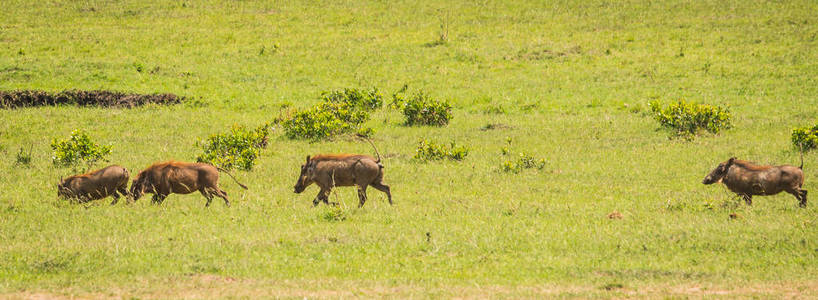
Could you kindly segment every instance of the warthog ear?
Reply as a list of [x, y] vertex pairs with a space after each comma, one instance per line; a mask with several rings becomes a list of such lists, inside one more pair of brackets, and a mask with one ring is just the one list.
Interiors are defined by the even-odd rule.
[[310, 161], [310, 157], [308, 154], [306, 157], [306, 163], [309, 163]]
[[727, 164], [728, 166], [734, 163], [734, 161], [738, 158], [734, 157], [732, 157], [728, 160]]

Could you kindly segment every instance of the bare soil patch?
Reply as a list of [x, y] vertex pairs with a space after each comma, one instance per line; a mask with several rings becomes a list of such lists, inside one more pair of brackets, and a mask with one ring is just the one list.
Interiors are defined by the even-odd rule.
[[138, 282], [132, 287], [114, 287], [101, 291], [64, 290], [60, 291], [26, 291], [4, 294], [0, 292], [0, 299], [126, 299], [130, 298], [151, 299], [203, 299], [226, 298], [305, 298], [325, 299], [330, 298], [416, 298], [439, 297], [459, 299], [515, 298], [534, 299], [560, 297], [571, 298], [690, 298], [756, 298], [813, 299], [818, 296], [818, 281], [751, 284], [740, 286], [725, 286], [701, 284], [645, 285], [607, 285], [603, 287], [546, 284], [542, 285], [509, 286], [493, 285], [484, 286], [470, 285], [466, 286], [386, 285], [380, 282], [325, 280], [261, 280], [243, 279], [207, 274], [194, 274], [189, 276]]

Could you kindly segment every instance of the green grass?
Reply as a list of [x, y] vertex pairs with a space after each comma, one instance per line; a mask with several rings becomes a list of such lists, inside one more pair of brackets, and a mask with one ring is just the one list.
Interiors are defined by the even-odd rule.
[[[757, 198], [749, 208], [718, 187], [699, 183], [714, 166], [732, 156], [769, 164], [800, 164], [789, 140], [792, 128], [815, 124], [818, 113], [818, 19], [816, 2], [707, 1], [685, 2], [520, 1], [474, 2], [359, 1], [318, 3], [230, 1], [62, 1], [38, 2], [6, 0], [0, 13], [0, 89], [103, 89], [143, 93], [168, 92], [196, 99], [189, 104], [121, 109], [47, 107], [0, 111], [0, 234], [0, 298], [37, 294], [158, 298], [246, 296], [298, 297], [373, 296], [427, 297], [494, 294], [509, 297], [612, 297], [677, 295], [780, 296], [793, 293], [818, 296], [818, 187], [818, 161], [813, 153], [805, 156], [806, 189], [813, 195], [807, 209], [799, 209], [791, 194]], [[221, 185], [231, 196], [232, 209], [218, 202], [207, 209], [202, 195], [171, 195], [160, 208], [143, 199], [133, 205], [107, 206], [107, 199], [86, 206], [57, 201], [55, 184], [72, 170], [52, 166], [49, 142], [81, 127], [100, 144], [114, 145], [110, 160], [134, 173], [157, 160], [193, 161], [198, 154], [195, 142], [239, 124], [254, 127], [275, 119], [286, 105], [301, 109], [317, 104], [322, 90], [377, 87], [387, 95], [407, 85], [454, 104], [453, 118], [447, 127], [408, 127], [399, 111], [385, 108], [374, 113], [366, 125], [373, 128], [396, 206], [390, 208], [383, 193], [369, 189], [370, 202], [358, 210], [354, 188], [336, 188], [345, 220], [327, 217], [334, 209], [310, 204], [318, 188], [296, 195], [291, 191], [305, 156], [329, 152], [373, 153], [368, 143], [345, 138], [319, 143], [287, 140], [277, 127], [252, 172], [235, 172], [247, 192], [222, 175]], [[655, 98], [667, 103], [680, 99], [731, 107], [734, 129], [688, 141], [671, 139], [648, 114], [647, 103]], [[469, 145], [469, 156], [462, 162], [415, 163], [411, 160], [417, 140], [423, 138]], [[545, 169], [514, 174], [500, 172], [507, 137], [514, 139], [513, 150], [546, 159]], [[33, 148], [30, 167], [15, 165], [16, 150]], [[439, 43], [441, 22], [448, 26], [448, 41]], [[606, 218], [611, 211], [622, 212], [622, 220]], [[480, 130], [488, 124], [504, 124], [496, 130]]]

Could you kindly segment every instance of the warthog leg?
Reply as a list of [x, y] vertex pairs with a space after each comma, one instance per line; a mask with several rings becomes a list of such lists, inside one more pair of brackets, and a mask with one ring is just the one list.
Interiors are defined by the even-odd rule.
[[752, 195], [750, 195], [744, 194], [746, 195], [742, 195], [743, 199], [745, 200], [746, 204], [751, 206], [752, 204]]
[[386, 185], [379, 183], [373, 183], [371, 186], [376, 189], [387, 194], [390, 205], [393, 205], [393, 200], [392, 202], [390, 187], [387, 185]]
[[359, 185], [358, 187], [359, 207], [360, 209], [364, 205], [367, 199], [366, 191], [367, 185]]
[[795, 196], [796, 198], [799, 202], [799, 207], [806, 207], [807, 199], [806, 194], [807, 196], [807, 190], [795, 189], [793, 190], [788, 190], [787, 192]]
[[212, 200], [213, 195], [217, 196], [223, 199], [227, 207], [230, 207], [231, 205], [227, 197], [227, 193], [222, 190], [218, 189], [214, 189], [210, 195], [210, 197], [208, 200], [208, 205], [209, 205], [211, 198]]
[[109, 204], [111, 205], [115, 205], [118, 201], [120, 197], [119, 193], [116, 191], [115, 190], [112, 194], [113, 201]]
[[152, 204], [161, 205], [164, 200], [167, 196], [167, 195], [158, 194], [154, 194], [154, 195], [152, 198]]
[[328, 200], [331, 189], [324, 189], [322, 188], [319, 192], [315, 199], [314, 198], [313, 205], [314, 207], [318, 205], [322, 200], [325, 204], [329, 205], [329, 201]]
[[126, 184], [122, 186], [118, 187], [114, 193], [115, 197], [113, 202], [111, 203], [112, 205], [116, 203], [117, 203], [118, 200], [117, 193], [122, 196], [125, 196], [126, 198], [126, 204], [128, 201], [129, 203], [128, 198], [127, 184]]
[[203, 187], [199, 190], [202, 195], [206, 198], [206, 202], [205, 207], [209, 207], [210, 203], [211, 204], [213, 197], [213, 195], [208, 190]]

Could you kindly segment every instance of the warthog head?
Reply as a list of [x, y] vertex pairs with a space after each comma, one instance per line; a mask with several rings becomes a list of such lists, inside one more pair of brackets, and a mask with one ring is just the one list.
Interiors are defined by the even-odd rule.
[[726, 176], [729, 169], [736, 159], [737, 158], [733, 157], [726, 161], [721, 163], [706, 176], [702, 182], [703, 184], [707, 185], [719, 182]]
[[146, 184], [146, 178], [148, 177], [143, 174], [138, 174], [136, 178], [132, 182], [131, 187], [128, 194], [131, 198], [131, 201], [135, 201], [139, 199], [147, 192], [153, 192], [152, 187]]
[[72, 196], [73, 194], [71, 190], [68, 185], [68, 182], [64, 179], [61, 178], [59, 183], [57, 184], [58, 192], [57, 194], [59, 198], [60, 197], [67, 198]]
[[299, 176], [297, 182], [294, 187], [294, 192], [299, 193], [303, 192], [306, 188], [314, 182], [315, 164], [310, 162], [310, 156], [306, 156], [306, 163], [301, 165], [301, 171]]

